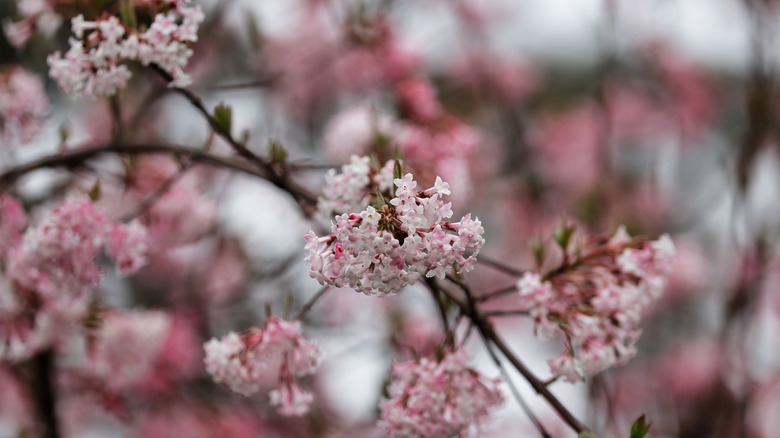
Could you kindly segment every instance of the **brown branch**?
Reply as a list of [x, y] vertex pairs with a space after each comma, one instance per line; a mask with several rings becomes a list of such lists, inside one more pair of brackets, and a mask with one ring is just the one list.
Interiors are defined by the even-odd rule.
[[484, 264], [511, 275], [518, 276], [522, 276], [525, 271], [517, 269], [508, 265], [491, 258], [487, 257], [483, 255], [477, 255], [477, 262]]
[[[310, 203], [310, 199], [299, 198], [297, 191], [290, 189], [286, 173], [283, 168], [279, 171], [271, 162], [267, 161], [250, 150], [242, 143], [236, 140], [214, 117], [205, 106], [202, 99], [189, 89], [183, 88], [173, 88], [173, 90], [187, 99], [202, 115], [206, 120], [214, 132], [225, 140], [237, 154], [255, 165], [266, 173], [266, 179], [278, 187], [289, 192], [299, 203], [303, 201]], [[172, 76], [158, 66], [153, 64], [151, 67], [159, 76], [169, 83], [173, 80]], [[303, 209], [304, 213], [308, 214], [307, 210]]]
[[59, 438], [61, 435], [59, 428], [56, 412], [56, 393], [53, 373], [55, 372], [55, 360], [53, 351], [50, 349], [39, 353], [32, 358], [30, 363], [34, 373], [31, 377], [32, 395], [38, 412], [41, 429], [41, 438]]
[[451, 278], [447, 278], [460, 288], [466, 295], [466, 300], [459, 297], [455, 292], [438, 282], [434, 283], [439, 291], [443, 293], [454, 303], [460, 307], [461, 312], [468, 316], [484, 338], [488, 339], [506, 358], [527, 381], [537, 393], [547, 400], [550, 405], [571, 428], [578, 433], [590, 432], [589, 428], [577, 419], [547, 387], [544, 382], [534, 375], [526, 365], [516, 356], [505, 342], [496, 332], [491, 322], [477, 309], [475, 301], [467, 285]]
[[302, 308], [298, 310], [291, 320], [300, 320], [314, 305], [327, 291], [331, 289], [330, 286], [326, 285], [321, 288], [317, 293], [304, 304]]
[[[160, 143], [145, 143], [141, 144], [123, 143], [112, 143], [95, 147], [72, 150], [53, 156], [40, 159], [27, 164], [9, 169], [0, 175], [0, 190], [2, 190], [23, 176], [38, 169], [49, 168], [57, 168], [72, 169], [80, 167], [88, 161], [99, 156], [109, 154], [126, 155], [157, 154], [167, 154], [187, 157], [192, 161], [204, 164], [228, 169], [252, 175], [270, 181], [272, 177], [263, 169], [258, 169], [243, 162], [234, 159], [213, 154], [205, 151], [172, 144]], [[284, 183], [282, 188], [297, 199], [311, 205], [316, 205], [316, 195], [307, 189], [288, 180]]]

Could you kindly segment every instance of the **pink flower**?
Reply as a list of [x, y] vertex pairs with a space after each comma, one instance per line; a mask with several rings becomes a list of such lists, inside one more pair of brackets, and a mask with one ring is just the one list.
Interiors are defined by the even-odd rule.
[[5, 259], [13, 247], [21, 241], [22, 233], [27, 226], [27, 217], [25, 212], [20, 203], [14, 198], [5, 194], [0, 194], [0, 259]]
[[171, 328], [171, 318], [167, 314], [157, 311], [136, 311], [124, 313], [114, 312], [102, 315], [100, 328], [95, 332], [91, 346], [89, 360], [87, 364], [87, 373], [104, 382], [107, 387], [113, 390], [121, 390], [140, 382], [142, 377], [148, 372], [158, 356]]
[[290, 378], [285, 381], [280, 381], [278, 389], [274, 390], [269, 393], [271, 406], [279, 406], [278, 412], [284, 416], [302, 416], [309, 412], [310, 406], [313, 401], [313, 394], [304, 391]]
[[302, 392], [292, 380], [295, 377], [300, 377], [313, 373], [319, 364], [322, 353], [316, 344], [303, 338], [298, 321], [290, 322], [271, 316], [262, 330], [254, 329], [238, 334], [232, 332], [221, 339], [212, 339], [204, 345], [206, 356], [204, 360], [206, 369], [213, 377], [215, 382], [224, 384], [237, 393], [248, 396], [261, 390], [266, 380], [275, 378], [279, 383], [278, 389], [270, 394], [272, 404], [280, 406], [280, 415], [303, 415], [311, 402], [311, 395]]
[[127, 273], [141, 265], [145, 259], [142, 240], [143, 230], [137, 227], [127, 233], [131, 237], [121, 242], [109, 242], [118, 227], [121, 231], [125, 226], [111, 221], [89, 199], [68, 199], [54, 209], [50, 216], [37, 226], [27, 230], [23, 238], [10, 252], [5, 273], [13, 286], [0, 287], [0, 356], [13, 360], [20, 360], [51, 344], [70, 331], [85, 314], [92, 297], [92, 291], [101, 279], [101, 270], [95, 260], [107, 245], [113, 246], [109, 252], [118, 257], [119, 269]]
[[111, 96], [126, 85], [131, 76], [129, 69], [121, 63], [125, 61], [136, 61], [144, 65], [154, 64], [172, 76], [171, 87], [181, 87], [191, 84], [191, 79], [182, 70], [193, 52], [186, 44], [197, 40], [197, 28], [204, 18], [200, 6], [191, 6], [187, 0], [178, 0], [170, 3], [167, 12], [155, 15], [154, 20], [145, 32], [141, 33], [124, 27], [116, 17], [101, 18], [93, 22], [85, 21], [82, 15], [72, 18], [72, 31], [76, 38], [70, 39], [70, 48], [64, 57], [58, 51], [46, 58], [50, 68], [50, 75], [66, 93], [74, 97], [94, 98], [98, 96]]
[[108, 237], [108, 253], [116, 262], [117, 268], [120, 274], [126, 275], [135, 273], [142, 267], [147, 264], [148, 241], [146, 228], [136, 221], [128, 225], [119, 224], [112, 228]]
[[42, 130], [46, 114], [49, 110], [49, 102], [40, 78], [20, 67], [14, 67], [0, 74], [0, 139], [7, 143], [17, 143], [24, 144], [29, 142]]
[[[357, 210], [365, 207], [361, 213], [345, 213], [335, 218], [331, 236], [319, 237], [312, 232], [306, 235], [306, 262], [311, 266], [310, 275], [321, 283], [339, 287], [347, 286], [366, 294], [392, 295], [423, 276], [443, 278], [447, 273], [471, 271], [476, 261], [476, 255], [484, 244], [483, 229], [479, 220], [467, 215], [458, 222], [447, 222], [452, 215], [451, 204], [444, 202], [443, 197], [449, 195], [449, 185], [438, 177], [435, 186], [418, 192], [416, 182], [410, 173], [392, 182], [397, 187], [394, 198], [383, 185], [370, 190], [371, 184], [366, 172], [355, 172], [353, 178], [346, 172], [338, 176], [331, 174], [331, 180], [338, 180], [346, 189], [339, 204], [321, 199], [320, 205], [339, 205]], [[383, 205], [360, 207], [372, 201], [370, 193], [384, 193], [389, 202]], [[358, 202], [345, 202], [359, 197], [363, 197]], [[391, 161], [383, 169], [390, 169]]]
[[490, 410], [500, 405], [503, 401], [503, 397], [498, 387], [500, 380], [488, 379], [467, 365], [470, 359], [465, 350], [447, 351], [439, 362], [424, 358], [417, 362], [412, 361], [393, 364], [391, 381], [388, 387], [388, 397], [380, 402], [381, 415], [379, 426], [388, 437], [421, 438], [444, 438], [456, 436], [472, 425], [488, 418]]
[[583, 381], [583, 375], [591, 375], [613, 366], [623, 364], [636, 354], [635, 344], [640, 334], [639, 324], [642, 313], [649, 304], [660, 297], [672, 268], [674, 245], [666, 234], [656, 241], [629, 238], [622, 226], [612, 238], [592, 237], [578, 250], [576, 258], [562, 267], [564, 271], [551, 274], [547, 279], [534, 272], [526, 272], [516, 285], [520, 295], [520, 305], [533, 319], [537, 336], [548, 337], [558, 332], [564, 341], [565, 351], [558, 357], [548, 362], [553, 375], [564, 377], [569, 382]]
[[432, 122], [439, 118], [442, 114], [442, 110], [436, 95], [436, 91], [432, 84], [427, 80], [420, 78], [412, 78], [399, 82], [396, 86], [396, 91], [402, 108], [409, 117], [418, 122], [423, 124]]

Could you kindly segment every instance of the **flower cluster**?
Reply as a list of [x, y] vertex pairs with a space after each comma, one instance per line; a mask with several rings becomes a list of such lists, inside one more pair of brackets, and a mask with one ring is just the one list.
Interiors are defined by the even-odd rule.
[[10, 249], [21, 241], [22, 234], [27, 226], [27, 216], [21, 204], [13, 197], [9, 195], [3, 194], [0, 197], [0, 258], [5, 258], [10, 251]]
[[590, 239], [581, 249], [578, 257], [545, 276], [527, 271], [517, 283], [521, 307], [534, 319], [537, 336], [548, 337], [559, 331], [564, 341], [565, 351], [549, 363], [552, 373], [571, 382], [583, 381], [583, 375], [591, 375], [613, 366], [622, 364], [635, 355], [635, 344], [640, 334], [639, 323], [644, 308], [661, 295], [672, 269], [675, 250], [671, 240], [666, 234], [654, 242], [638, 238], [631, 239], [622, 227], [612, 238], [598, 236]]
[[153, 364], [171, 329], [172, 319], [168, 314], [158, 311], [136, 311], [132, 312], [113, 312], [102, 315], [100, 320], [101, 326], [93, 336], [88, 364], [88, 374], [103, 381], [108, 388], [119, 390], [139, 382]]
[[300, 388], [293, 379], [313, 373], [318, 365], [322, 354], [316, 343], [307, 340], [302, 337], [300, 325], [297, 321], [289, 322], [272, 316], [267, 321], [263, 329], [253, 329], [239, 334], [232, 332], [220, 339], [212, 339], [204, 345], [206, 370], [211, 374], [216, 382], [224, 384], [235, 392], [248, 396], [259, 391], [275, 379], [278, 387], [270, 393], [271, 404], [277, 406], [280, 414], [287, 416], [301, 416], [308, 412], [313, 396]]
[[327, 217], [335, 213], [352, 212], [361, 210], [372, 202], [372, 198], [377, 192], [385, 194], [391, 193], [393, 184], [394, 161], [388, 161], [385, 166], [378, 170], [372, 166], [368, 157], [360, 157], [352, 154], [349, 164], [342, 166], [340, 173], [336, 173], [335, 169], [330, 169], [325, 176], [325, 183], [322, 194], [318, 200], [318, 210]]
[[101, 277], [101, 270], [95, 260], [105, 247], [118, 264], [118, 269], [123, 275], [135, 272], [146, 263], [145, 230], [137, 225], [127, 225], [114, 223], [88, 199], [69, 199], [56, 208], [49, 217], [36, 227], [28, 229], [18, 243], [9, 251], [6, 272], [10, 284], [0, 288], [0, 358], [15, 360], [23, 359], [53, 340], [60, 329], [69, 327], [86, 313], [94, 289]]
[[35, 75], [18, 66], [0, 72], [0, 139], [7, 144], [18, 142], [22, 144], [27, 143], [42, 130], [45, 115], [49, 108], [49, 102], [40, 79]]
[[[311, 266], [310, 275], [321, 283], [339, 287], [347, 286], [366, 294], [392, 295], [405, 286], [412, 284], [422, 276], [443, 278], [448, 273], [470, 271], [476, 261], [476, 255], [484, 244], [482, 223], [468, 214], [458, 222], [447, 222], [452, 215], [451, 205], [442, 199], [450, 194], [449, 185], [438, 177], [434, 186], [417, 192], [417, 183], [411, 174], [407, 174], [392, 181], [396, 188], [395, 197], [379, 205], [366, 207], [361, 213], [345, 213], [335, 218], [331, 235], [319, 237], [313, 231], [306, 235], [306, 262]], [[365, 176], [360, 174], [358, 184], [365, 181]], [[467, 250], [473, 251], [472, 255], [466, 255]]]
[[41, 31], [45, 34], [49, 35], [54, 34], [61, 25], [62, 19], [55, 11], [52, 5], [48, 0], [17, 0], [17, 12], [21, 15], [22, 19], [18, 21], [14, 22], [7, 20], [2, 23], [3, 30], [7, 40], [13, 46], [18, 49], [23, 48], [36, 31]]
[[465, 350], [447, 351], [439, 362], [425, 358], [418, 362], [412, 361], [392, 364], [392, 380], [388, 388], [388, 398], [380, 402], [381, 418], [379, 424], [388, 437], [421, 438], [444, 438], [456, 436], [472, 425], [486, 419], [490, 410], [503, 402], [503, 397], [498, 387], [499, 379], [492, 380], [487, 378], [468, 366], [469, 357]]
[[72, 31], [75, 37], [70, 40], [70, 50], [63, 56], [57, 51], [46, 59], [50, 67], [50, 75], [66, 93], [74, 97], [84, 97], [109, 96], [125, 86], [131, 75], [127, 66], [119, 63], [123, 61], [137, 61], [146, 66], [153, 64], [165, 71], [173, 78], [171, 86], [181, 87], [191, 83], [190, 77], [182, 71], [192, 53], [187, 44], [197, 41], [197, 30], [204, 17], [200, 6], [190, 6], [190, 0], [156, 1], [168, 11], [156, 15], [148, 29], [142, 33], [129, 29], [113, 16], [87, 22], [81, 14], [72, 19]]

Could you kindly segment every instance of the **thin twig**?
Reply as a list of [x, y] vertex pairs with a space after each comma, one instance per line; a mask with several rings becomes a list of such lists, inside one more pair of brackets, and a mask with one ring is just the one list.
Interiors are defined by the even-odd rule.
[[[0, 190], [13, 183], [24, 175], [42, 168], [61, 168], [72, 169], [80, 167], [86, 162], [99, 156], [107, 154], [130, 155], [153, 154], [168, 154], [186, 157], [196, 162], [238, 171], [252, 175], [263, 179], [270, 180], [269, 174], [265, 171], [228, 157], [224, 157], [200, 150], [172, 144], [160, 143], [143, 143], [139, 144], [125, 143], [113, 143], [109, 144], [72, 150], [53, 156], [44, 158], [19, 166], [7, 170], [0, 175]], [[291, 181], [286, 181], [284, 189], [298, 199], [304, 201], [310, 205], [316, 205], [316, 195], [307, 189], [297, 185]]]
[[[250, 150], [241, 142], [237, 141], [216, 119], [205, 106], [202, 99], [189, 89], [183, 88], [173, 88], [173, 90], [187, 99], [202, 115], [206, 120], [214, 132], [224, 139], [238, 155], [253, 163], [267, 173], [267, 180], [283, 190], [288, 191], [299, 203], [303, 202], [310, 203], [309, 199], [303, 199], [298, 197], [298, 191], [294, 190], [290, 190], [291, 186], [283, 166], [280, 172], [271, 162], [267, 161]], [[153, 64], [151, 68], [169, 84], [173, 79], [171, 75], [161, 68]], [[310, 210], [302, 207], [302, 211], [309, 216], [312, 214]]]
[[477, 261], [481, 263], [514, 276], [522, 276], [525, 271], [517, 269], [508, 265], [491, 258], [485, 256], [480, 253], [477, 257]]
[[493, 311], [486, 311], [482, 312], [482, 315], [487, 318], [493, 317], [506, 316], [529, 316], [529, 312], [524, 310], [497, 310]]
[[330, 290], [330, 286], [325, 286], [323, 287], [299, 309], [293, 317], [292, 320], [300, 320], [328, 290]]
[[482, 339], [489, 354], [502, 375], [514, 397], [523, 410], [539, 432], [543, 438], [552, 438], [550, 434], [549, 434], [523, 398], [500, 359], [494, 351], [490, 341], [482, 335]]
[[136, 205], [134, 209], [123, 215], [117, 221], [125, 223], [134, 219], [144, 213], [150, 208], [178, 181], [183, 177], [187, 170], [189, 170], [192, 166], [192, 162], [190, 162], [185, 164], [174, 174], [168, 178], [140, 203]]
[[426, 277], [425, 281], [438, 308], [442, 320], [442, 324], [445, 331], [446, 341], [447, 344], [454, 348], [455, 342], [454, 334], [449, 324], [447, 312], [444, 306], [444, 303], [439, 292], [433, 283], [433, 279]]
[[227, 90], [238, 90], [250, 88], [265, 88], [271, 86], [279, 79], [275, 76], [270, 76], [262, 79], [247, 82], [230, 84], [219, 84], [205, 88], [210, 91], [214, 90], [218, 91]]
[[515, 284], [508, 286], [498, 290], [475, 297], [475, 301], [479, 302], [483, 302], [502, 296], [517, 292], [517, 287]]
[[445, 287], [438, 287], [452, 302], [458, 305], [461, 309], [472, 321], [483, 336], [491, 341], [514, 367], [528, 382], [537, 393], [541, 395], [571, 428], [578, 433], [589, 432], [589, 428], [577, 419], [546, 386], [543, 381], [534, 375], [530, 370], [512, 351], [504, 341], [496, 332], [493, 326], [476, 307], [476, 302], [468, 286], [459, 281], [452, 281], [466, 294], [467, 300], [460, 298], [451, 290]]

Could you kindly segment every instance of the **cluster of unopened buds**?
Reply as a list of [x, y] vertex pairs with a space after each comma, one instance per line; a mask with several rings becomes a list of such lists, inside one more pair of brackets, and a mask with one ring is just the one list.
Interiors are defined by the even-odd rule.
[[200, 7], [191, 5], [189, 0], [155, 0], [155, 4], [162, 12], [158, 13], [149, 27], [143, 32], [132, 29], [114, 16], [101, 17], [94, 21], [86, 21], [81, 14], [72, 19], [72, 31], [75, 37], [70, 39], [70, 50], [63, 56], [57, 51], [46, 59], [50, 67], [50, 75], [66, 93], [74, 97], [112, 96], [119, 89], [124, 88], [132, 74], [123, 61], [139, 61], [143, 66], [155, 65], [169, 74], [172, 79], [170, 86], [182, 87], [191, 83], [190, 77], [182, 71], [192, 53], [187, 44], [197, 41], [197, 29], [205, 17]]
[[[411, 174], [392, 179], [396, 191], [382, 194], [382, 185], [364, 192], [374, 196], [364, 196], [358, 187], [376, 184], [385, 178], [367, 178], [364, 172], [355, 172], [355, 164], [344, 166], [342, 175], [349, 175], [356, 181], [352, 184], [342, 182], [343, 194], [327, 193], [340, 202], [326, 201], [328, 205], [354, 206], [348, 199], [357, 193], [364, 202], [370, 199], [376, 201], [359, 212], [345, 212], [336, 218], [331, 227], [332, 234], [321, 237], [312, 232], [306, 235], [306, 262], [311, 266], [310, 275], [321, 283], [339, 287], [349, 287], [366, 294], [391, 295], [423, 277], [443, 278], [447, 274], [471, 271], [476, 261], [476, 255], [484, 244], [482, 223], [468, 214], [458, 222], [447, 221], [452, 215], [451, 204], [443, 199], [450, 194], [449, 185], [438, 177], [433, 187], [423, 190], [417, 190], [417, 183]], [[400, 174], [399, 165], [394, 173]], [[377, 175], [384, 176], [381, 170]]]
[[458, 436], [468, 428], [484, 420], [489, 416], [490, 410], [502, 404], [503, 396], [499, 388], [500, 379], [489, 379], [467, 365], [470, 358], [464, 349], [446, 351], [438, 361], [429, 358], [393, 364], [391, 382], [387, 389], [388, 397], [380, 402], [381, 417], [379, 424], [389, 438], [444, 438]]
[[613, 366], [623, 364], [636, 354], [635, 344], [641, 332], [639, 324], [644, 309], [661, 295], [673, 266], [675, 252], [674, 245], [667, 234], [652, 242], [643, 238], [631, 238], [622, 227], [614, 236], [593, 236], [585, 239], [573, 257], [566, 256], [560, 266], [544, 275], [534, 272], [526, 272], [518, 282], [521, 309], [528, 312], [534, 320], [536, 335], [547, 338], [560, 332], [566, 350], [561, 355], [549, 362], [552, 373], [570, 382], [582, 381], [584, 375], [591, 375]]
[[250, 396], [271, 385], [276, 380], [277, 388], [269, 393], [271, 405], [278, 406], [278, 412], [285, 416], [300, 416], [307, 413], [313, 400], [313, 395], [302, 390], [294, 379], [313, 373], [318, 366], [322, 354], [317, 344], [303, 338], [298, 321], [287, 321], [274, 317], [270, 317], [262, 330], [256, 328], [240, 333], [232, 332], [220, 339], [212, 339], [204, 345], [206, 370], [211, 374], [216, 382], [224, 384], [233, 391], [246, 396]]

